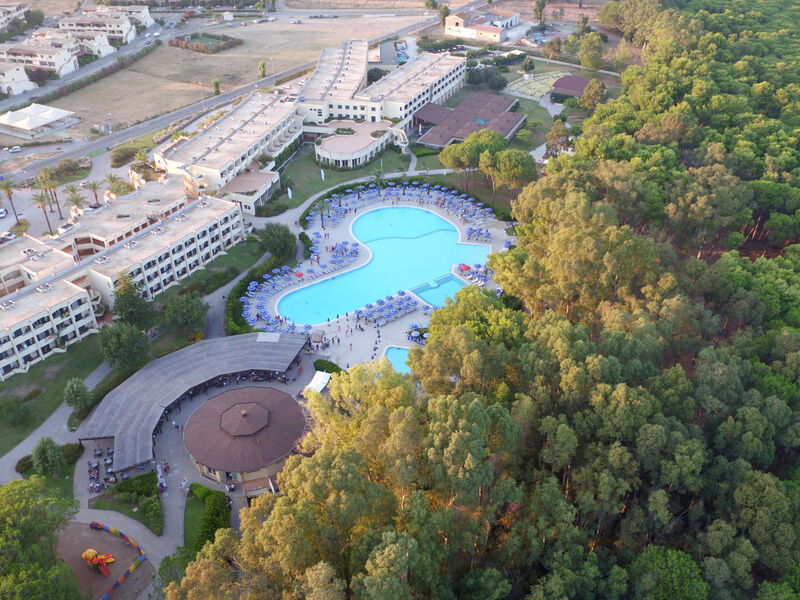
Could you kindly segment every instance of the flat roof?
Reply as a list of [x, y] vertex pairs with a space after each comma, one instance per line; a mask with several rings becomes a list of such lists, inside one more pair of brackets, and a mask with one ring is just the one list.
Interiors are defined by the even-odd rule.
[[355, 134], [335, 134], [328, 137], [321, 137], [320, 148], [328, 152], [339, 153], [350, 153], [357, 152], [366, 148], [377, 140], [371, 135], [373, 131], [388, 130], [392, 128], [393, 124], [389, 121], [382, 120], [377, 122], [365, 121], [360, 123], [350, 120], [333, 120], [324, 125], [333, 128], [348, 128], [353, 130]]
[[131, 23], [126, 15], [112, 12], [96, 12], [98, 13], [73, 16], [67, 16], [59, 20], [59, 27], [63, 24], [71, 24], [79, 27], [84, 26], [110, 26], [114, 25], [121, 26], [125, 23]]
[[182, 163], [187, 166], [195, 166], [211, 169], [221, 169], [231, 161], [245, 152], [252, 145], [265, 136], [283, 120], [295, 111], [297, 106], [292, 102], [281, 102], [279, 97], [255, 92], [247, 97], [237, 106], [221, 118], [189, 139], [172, 147], [171, 151], [167, 151], [167, 159]]
[[273, 171], [257, 171], [243, 172], [238, 175], [219, 190], [220, 194], [231, 193], [235, 193], [244, 194], [256, 191], [262, 187], [269, 184], [275, 179], [279, 177], [278, 173]]
[[434, 127], [427, 131], [417, 142], [442, 148], [454, 140], [464, 140], [469, 134], [482, 129], [490, 129], [507, 137], [527, 118], [524, 113], [508, 112], [517, 100], [511, 97], [482, 93], [473, 93], [452, 110], [429, 102], [414, 115], [422, 120], [436, 123]]
[[419, 92], [465, 61], [464, 57], [451, 56], [446, 54], [421, 53], [409, 62], [388, 74], [371, 86], [367, 87], [358, 94], [358, 98], [374, 101], [378, 101], [382, 99], [403, 102], [411, 98]]
[[4, 271], [15, 266], [22, 268], [36, 275], [38, 280], [74, 264], [74, 260], [70, 254], [45, 244], [36, 238], [25, 235], [12, 241], [0, 245], [0, 270]]
[[322, 101], [329, 97], [350, 99], [358, 92], [367, 72], [368, 43], [364, 40], [350, 40], [341, 43], [340, 47], [323, 47], [314, 72], [305, 83], [298, 95], [299, 101]]
[[[151, 219], [156, 220], [161, 218], [163, 214], [170, 212], [177, 206], [188, 201], [183, 177], [178, 175], [165, 177], [164, 182], [148, 182], [129, 194], [118, 197], [97, 209], [85, 213], [75, 222], [75, 226], [68, 232], [61, 235], [58, 240], [71, 243], [74, 238], [92, 235], [109, 241]], [[89, 193], [86, 200], [93, 201], [93, 196]]]
[[227, 212], [237, 208], [237, 204], [218, 198], [206, 197], [191, 204], [160, 224], [148, 234], [142, 235], [113, 247], [110, 252], [89, 267], [93, 271], [112, 278], [129, 267], [161, 252], [183, 239], [192, 235], [205, 224], [220, 217]]
[[589, 84], [589, 79], [574, 75], [567, 75], [556, 80], [553, 84], [552, 92], [559, 93], [565, 95], [570, 95], [579, 96], [583, 94], [585, 87]]
[[0, 44], [0, 52], [8, 53], [17, 55], [21, 54], [26, 55], [43, 55], [52, 56], [67, 51], [60, 48], [35, 40], [28, 39], [23, 41], [14, 43], [6, 43]]
[[245, 387], [222, 392], [209, 400], [192, 414], [185, 428], [184, 441], [187, 451], [198, 462], [219, 471], [242, 473], [258, 471], [288, 456], [302, 438], [306, 424], [303, 412], [296, 400], [290, 395], [271, 387]]
[[20, 323], [40, 315], [49, 315], [53, 308], [63, 302], [87, 293], [84, 289], [65, 280], [58, 280], [51, 283], [42, 285], [36, 287], [37, 292], [23, 295], [12, 302], [5, 301], [0, 303], [0, 330], [9, 332], [17, 328]]
[[215, 338], [201, 341], [150, 362], [108, 394], [79, 428], [79, 439], [114, 438], [114, 465], [116, 470], [124, 470], [154, 459], [152, 435], [165, 409], [191, 388], [219, 376], [235, 372], [257, 370], [285, 372], [302, 349], [308, 338], [305, 334], [284, 334], [253, 333], [241, 335]]

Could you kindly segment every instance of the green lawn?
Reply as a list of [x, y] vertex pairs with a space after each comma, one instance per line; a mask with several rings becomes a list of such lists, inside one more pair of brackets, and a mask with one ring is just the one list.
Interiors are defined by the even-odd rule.
[[66, 467], [55, 476], [51, 477], [44, 477], [46, 490], [54, 496], [70, 499], [74, 497], [73, 482], [75, 467], [75, 463], [69, 463]]
[[426, 156], [420, 157], [417, 159], [417, 163], [416, 170], [436, 170], [444, 168], [439, 160], [438, 155], [430, 155]]
[[68, 379], [75, 377], [83, 379], [103, 362], [99, 349], [98, 337], [94, 335], [69, 347], [67, 352], [54, 355], [32, 367], [26, 374], [18, 374], [0, 384], [0, 397], [17, 397], [21, 398], [37, 387], [42, 389], [41, 394], [26, 403], [31, 409], [31, 416], [24, 422], [14, 426], [0, 422], [0, 455], [3, 455], [20, 442], [50, 416], [57, 407], [61, 404], [63, 389]]
[[199, 531], [200, 524], [204, 510], [204, 503], [190, 493], [187, 498], [184, 516], [184, 547], [190, 549], [195, 548]]
[[382, 170], [384, 174], [407, 170], [411, 157], [392, 150], [386, 151], [367, 165], [357, 169], [343, 170], [337, 170], [325, 169], [325, 181], [320, 180], [320, 167], [315, 162], [313, 150], [307, 146], [303, 146], [300, 152], [286, 167], [281, 174], [282, 181], [290, 180], [293, 197], [290, 201], [285, 192], [275, 198], [274, 202], [281, 202], [292, 208], [299, 206], [314, 194], [324, 189], [330, 188], [350, 180], [371, 175], [380, 169], [381, 158], [383, 162]]
[[138, 510], [134, 511], [133, 507], [130, 503], [118, 501], [107, 493], [100, 497], [90, 504], [90, 508], [115, 511], [132, 518], [142, 523], [143, 525], [148, 526], [143, 514]]

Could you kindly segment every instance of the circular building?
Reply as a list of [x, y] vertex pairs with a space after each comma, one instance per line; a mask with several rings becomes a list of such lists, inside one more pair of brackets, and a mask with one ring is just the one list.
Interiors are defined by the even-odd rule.
[[287, 457], [303, 437], [306, 421], [300, 405], [289, 395], [270, 387], [245, 387], [224, 392], [210, 399], [190, 417], [184, 433], [185, 446], [193, 462], [203, 475], [220, 482], [230, 482], [242, 487], [247, 496], [255, 496], [271, 489], [269, 479], [279, 472]]

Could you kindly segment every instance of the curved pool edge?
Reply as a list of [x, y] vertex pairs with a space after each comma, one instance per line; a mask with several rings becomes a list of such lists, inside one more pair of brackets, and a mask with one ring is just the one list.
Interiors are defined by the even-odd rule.
[[[483, 246], [488, 247], [487, 258], [492, 250], [492, 243], [481, 243], [470, 240], [462, 241], [466, 234], [462, 231], [461, 224], [453, 222], [449, 214], [442, 214], [424, 207], [404, 204], [390, 205], [379, 205], [370, 207], [351, 219], [347, 229], [347, 233], [351, 239], [357, 241], [361, 247], [367, 249], [368, 255], [363, 263], [351, 265], [345, 268], [305, 282], [301, 285], [284, 290], [273, 298], [275, 313], [280, 315], [278, 308], [281, 301], [288, 295], [320, 282], [326, 281], [342, 274], [353, 272], [368, 265], [372, 261], [373, 255], [372, 249], [353, 233], [353, 225], [361, 217], [377, 210], [400, 208], [409, 208], [424, 211], [443, 219], [453, 227], [458, 235], [457, 243], [462, 243], [466, 245]], [[313, 327], [325, 326], [328, 321], [313, 323], [308, 323]], [[466, 286], [471, 284], [457, 275], [456, 275]]]

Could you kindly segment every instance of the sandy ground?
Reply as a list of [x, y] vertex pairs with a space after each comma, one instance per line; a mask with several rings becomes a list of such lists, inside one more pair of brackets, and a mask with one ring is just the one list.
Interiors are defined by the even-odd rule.
[[37, 9], [41, 10], [47, 14], [73, 13], [77, 4], [77, 0], [26, 0], [26, 5], [31, 9]]
[[[114, 74], [58, 100], [51, 102], [50, 105], [75, 112], [82, 120], [77, 126], [68, 131], [74, 136], [89, 136], [92, 125], [107, 120], [111, 113], [118, 130], [147, 118], [176, 109], [201, 100], [201, 92], [208, 98], [211, 94], [210, 82], [204, 86], [165, 79], [128, 69]], [[161, 49], [154, 51], [151, 56], [157, 55]]]
[[[81, 589], [90, 593], [90, 598], [97, 598], [110, 588], [113, 584], [134, 561], [138, 555], [137, 551], [119, 536], [105, 531], [91, 530], [88, 523], [70, 522], [65, 531], [61, 532], [57, 553], [59, 558], [63, 559], [76, 574]], [[114, 600], [135, 600], [148, 586], [156, 571], [150, 561], [144, 561], [113, 593]], [[94, 548], [99, 554], [112, 553], [116, 561], [109, 566], [110, 575], [106, 577], [90, 569], [80, 556], [88, 548]]]
[[282, 21], [229, 28], [225, 26], [210, 31], [243, 39], [245, 44], [214, 55], [205, 55], [184, 49], [163, 45], [130, 67], [51, 103], [57, 107], [76, 112], [83, 122], [68, 132], [75, 136], [88, 136], [93, 124], [107, 119], [110, 112], [120, 129], [146, 119], [184, 106], [211, 96], [213, 79], [219, 80], [223, 91], [245, 84], [258, 78], [258, 62], [266, 61], [268, 75], [274, 70], [279, 72], [304, 62], [316, 60], [323, 46], [337, 44], [356, 35], [367, 39], [418, 22], [418, 17], [381, 17], [366, 19], [358, 17], [323, 20], [305, 20], [299, 26]]
[[375, 9], [414, 8], [424, 8], [424, 0], [286, 0], [285, 4], [287, 7], [301, 9], [333, 8], [338, 9], [356, 9], [360, 8]]

